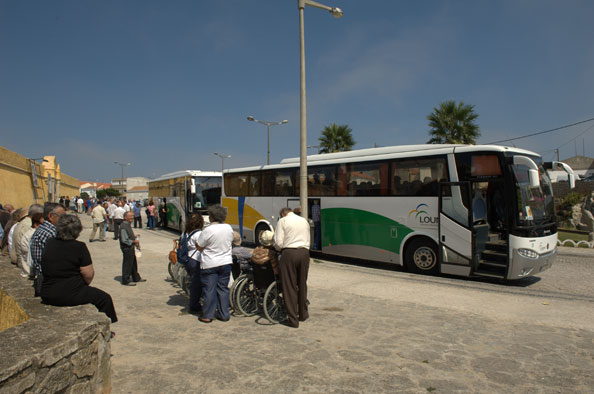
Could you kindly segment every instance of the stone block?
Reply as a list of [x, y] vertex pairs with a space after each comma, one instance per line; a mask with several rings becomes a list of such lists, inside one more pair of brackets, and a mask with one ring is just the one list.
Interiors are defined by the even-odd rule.
[[32, 368], [27, 368], [27, 370], [21, 372], [21, 373], [14, 376], [10, 379], [6, 381], [0, 383], [0, 394], [19, 394], [24, 392], [32, 387], [35, 383], [36, 379], [36, 375]]
[[74, 374], [79, 378], [90, 376], [93, 376], [97, 368], [97, 358], [98, 342], [96, 339], [95, 341], [83, 348], [82, 348], [76, 352], [70, 357], [70, 361], [72, 365]]
[[75, 379], [72, 370], [71, 364], [65, 360], [62, 360], [51, 368], [43, 380], [38, 385], [35, 391], [41, 393], [54, 393], [63, 390], [71, 385]]
[[111, 345], [107, 338], [106, 340], [103, 336], [99, 336], [97, 340], [98, 340], [98, 369], [97, 373], [95, 377], [96, 390], [102, 392], [111, 392]]
[[76, 383], [69, 388], [66, 392], [66, 394], [90, 394], [94, 392], [91, 381], [88, 380]]
[[13, 376], [30, 367], [32, 363], [30, 359], [27, 358], [19, 360], [15, 362], [9, 362], [5, 363], [5, 361], [9, 361], [9, 359], [5, 357], [1, 357], [3, 361], [0, 361], [0, 388], [3, 383]]
[[70, 355], [78, 350], [79, 346], [77, 338], [65, 338], [62, 342], [50, 347], [43, 351], [33, 356], [33, 362], [41, 368], [46, 367], [53, 365], [57, 362]]

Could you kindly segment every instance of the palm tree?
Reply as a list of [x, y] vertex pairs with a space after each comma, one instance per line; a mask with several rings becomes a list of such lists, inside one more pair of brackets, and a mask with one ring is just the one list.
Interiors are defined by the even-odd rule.
[[323, 129], [321, 137], [319, 137], [320, 153], [328, 153], [346, 151], [350, 151], [355, 143], [351, 133], [352, 133], [352, 129], [346, 125], [339, 125], [332, 123]]
[[474, 106], [464, 104], [461, 100], [457, 105], [453, 99], [439, 103], [439, 108], [434, 108], [432, 113], [428, 117], [430, 130], [429, 132], [432, 137], [427, 143], [434, 144], [450, 143], [455, 144], [475, 144], [477, 139], [480, 135], [479, 127], [474, 121], [480, 116], [474, 112]]

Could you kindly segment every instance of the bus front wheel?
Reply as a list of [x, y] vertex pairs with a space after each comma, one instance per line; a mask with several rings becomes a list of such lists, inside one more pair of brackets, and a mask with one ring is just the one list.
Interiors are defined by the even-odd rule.
[[433, 242], [427, 239], [422, 238], [418, 238], [411, 241], [406, 250], [405, 258], [407, 269], [412, 272], [426, 274], [436, 274], [438, 271], [438, 261], [436, 248]]

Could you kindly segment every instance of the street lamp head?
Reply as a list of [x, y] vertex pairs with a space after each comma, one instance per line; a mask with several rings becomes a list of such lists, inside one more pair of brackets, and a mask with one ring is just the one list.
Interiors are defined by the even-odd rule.
[[288, 120], [282, 120], [281, 124], [284, 124], [288, 123]]
[[255, 121], [255, 118], [252, 116], [248, 116], [247, 119], [249, 121]]
[[343, 16], [343, 13], [341, 9], [337, 7], [333, 7], [330, 11], [330, 12], [335, 18], [339, 18]]

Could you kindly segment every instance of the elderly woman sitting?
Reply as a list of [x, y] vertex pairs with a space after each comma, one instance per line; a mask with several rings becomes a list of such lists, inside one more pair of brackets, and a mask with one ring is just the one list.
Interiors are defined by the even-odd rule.
[[90, 254], [85, 243], [76, 240], [82, 230], [82, 225], [77, 215], [63, 214], [56, 225], [56, 237], [48, 239], [44, 249], [41, 263], [43, 275], [43, 280], [41, 292], [42, 301], [46, 304], [57, 306], [73, 306], [87, 304], [94, 304], [99, 311], [105, 313], [113, 323], [117, 322], [117, 317], [111, 296], [102, 290], [89, 286], [94, 276], [94, 271]]

